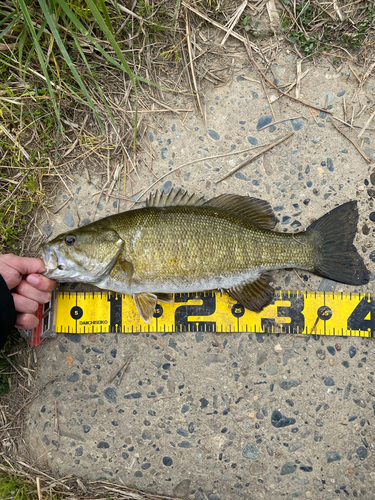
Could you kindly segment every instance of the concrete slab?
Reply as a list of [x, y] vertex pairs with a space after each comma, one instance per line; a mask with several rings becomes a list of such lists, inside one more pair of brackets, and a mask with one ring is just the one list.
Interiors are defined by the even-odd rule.
[[[197, 332], [186, 334], [92, 335], [86, 336], [62, 335], [44, 343], [38, 351], [40, 366], [37, 376], [38, 387], [57, 377], [30, 406], [26, 440], [35, 462], [59, 474], [73, 474], [88, 479], [104, 478], [156, 493], [198, 500], [281, 498], [285, 496], [326, 499], [339, 495], [369, 499], [374, 497], [373, 429], [375, 401], [374, 376], [375, 347], [371, 339], [295, 337], [285, 335], [241, 334], [210, 334]], [[269, 200], [279, 218], [278, 231], [297, 231], [342, 202], [358, 199], [360, 218], [356, 245], [374, 274], [374, 253], [373, 199], [375, 192], [372, 166], [367, 164], [350, 143], [333, 128], [330, 113], [315, 111], [310, 115], [308, 108], [285, 98], [272, 102], [276, 118], [283, 121], [262, 130], [273, 118], [256, 71], [247, 64], [237, 69], [229, 86], [207, 90], [204, 100], [206, 125], [198, 114], [191, 114], [185, 123], [173, 116], [163, 118], [158, 129], [150, 128], [148, 134], [156, 158], [152, 169], [159, 176], [172, 172], [155, 187], [168, 191], [177, 187], [211, 197], [223, 193], [247, 194]], [[357, 85], [348, 68], [344, 64], [338, 73], [327, 61], [311, 69], [303, 81], [301, 98], [342, 118], [343, 97], [351, 115], [351, 101]], [[78, 224], [76, 204], [81, 222], [86, 223], [131, 206], [121, 201], [94, 197], [97, 188], [77, 177], [70, 186], [76, 202], [69, 201], [43, 231], [56, 234]], [[350, 287], [302, 273], [283, 271], [275, 273], [275, 286], [283, 289], [355, 291]], [[222, 182], [215, 182], [250, 153], [241, 151], [258, 144], [266, 144], [294, 131], [294, 136]], [[272, 67], [280, 86], [295, 80], [295, 58], [286, 54]], [[374, 131], [369, 129], [363, 136], [363, 149], [375, 162]], [[141, 167], [136, 187], [144, 190], [156, 180], [148, 169]], [[360, 101], [374, 103], [375, 80], [373, 76], [367, 82]], [[119, 386], [116, 375], [128, 357], [133, 357]], [[61, 206], [71, 195], [61, 187], [55, 206]], [[180, 105], [183, 98], [170, 96], [168, 106]], [[374, 292], [374, 275], [370, 284], [356, 290]], [[364, 124], [369, 115], [366, 111], [354, 123]], [[59, 432], [55, 433], [55, 400], [58, 413]]]

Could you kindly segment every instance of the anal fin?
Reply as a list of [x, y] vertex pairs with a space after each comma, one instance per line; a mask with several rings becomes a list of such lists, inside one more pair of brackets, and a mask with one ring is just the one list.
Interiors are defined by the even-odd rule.
[[157, 296], [154, 294], [146, 292], [141, 293], [133, 294], [133, 298], [139, 314], [145, 323], [150, 323], [152, 319], [155, 309], [157, 301]]
[[252, 282], [237, 286], [227, 290], [228, 293], [242, 305], [246, 308], [252, 311], [259, 312], [271, 302], [274, 293], [274, 289], [270, 284], [272, 277], [271, 273], [265, 271], [259, 278]]
[[174, 301], [173, 298], [173, 294], [171, 293], [155, 293], [156, 297], [157, 295], [157, 300], [164, 303], [171, 303]]

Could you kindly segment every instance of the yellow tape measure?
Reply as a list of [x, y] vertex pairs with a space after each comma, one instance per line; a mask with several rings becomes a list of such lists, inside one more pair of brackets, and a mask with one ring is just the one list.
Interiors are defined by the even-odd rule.
[[335, 292], [285, 291], [281, 290], [275, 292], [272, 303], [259, 314], [247, 310], [228, 295], [217, 291], [205, 292], [174, 294], [174, 302], [169, 304], [158, 303], [151, 323], [147, 324], [139, 317], [132, 296], [106, 292], [56, 292], [44, 330], [48, 329], [57, 333], [74, 333], [85, 334], [89, 333], [188, 332], [204, 331], [221, 333], [250, 332], [334, 335], [373, 337], [375, 330], [375, 295], [369, 294]]

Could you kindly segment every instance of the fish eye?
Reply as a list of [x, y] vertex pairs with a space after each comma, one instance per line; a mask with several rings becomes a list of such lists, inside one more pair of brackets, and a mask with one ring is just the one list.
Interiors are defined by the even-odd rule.
[[73, 235], [67, 235], [65, 239], [65, 243], [69, 246], [73, 245], [75, 243], [76, 239], [77, 238]]
[[57, 266], [59, 270], [63, 270], [66, 268], [64, 266], [60, 264], [60, 265]]

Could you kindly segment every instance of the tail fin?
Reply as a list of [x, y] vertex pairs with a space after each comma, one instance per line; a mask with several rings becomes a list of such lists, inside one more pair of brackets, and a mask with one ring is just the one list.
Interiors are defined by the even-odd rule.
[[357, 201], [350, 201], [336, 208], [329, 212], [309, 226], [306, 232], [314, 234], [317, 256], [314, 273], [326, 278], [347, 284], [354, 285], [360, 285], [368, 283], [370, 278], [370, 274], [352, 242], [357, 231], [358, 217]]

